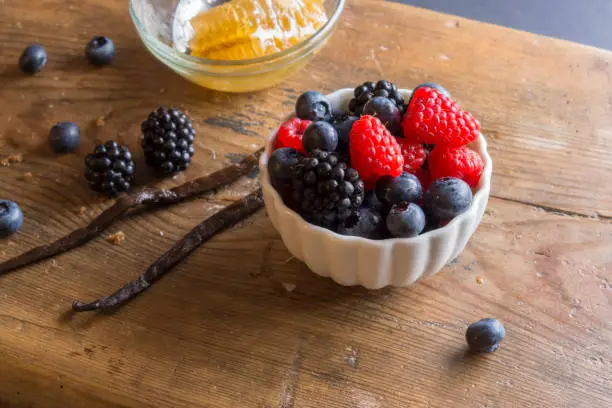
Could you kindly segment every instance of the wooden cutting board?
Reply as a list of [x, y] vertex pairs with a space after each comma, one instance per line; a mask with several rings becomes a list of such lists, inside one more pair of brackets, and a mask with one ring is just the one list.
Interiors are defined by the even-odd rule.
[[[187, 109], [199, 132], [195, 163], [183, 174], [161, 184], [169, 187], [218, 169], [259, 148], [303, 90], [316, 89], [326, 92], [382, 77], [407, 88], [432, 79], [446, 85], [461, 104], [481, 119], [494, 162], [493, 192], [485, 218], [463, 254], [438, 275], [407, 288], [373, 291], [339, 286], [312, 273], [289, 254], [263, 211], [202, 247], [144, 295], [114, 314], [69, 314], [72, 299], [93, 299], [109, 293], [137, 275], [201, 219], [257, 186], [248, 178], [218, 195], [131, 217], [114, 225], [108, 233], [124, 232], [126, 240], [115, 246], [102, 237], [74, 251], [0, 278], [0, 407], [66, 408], [71, 407], [373, 408], [416, 407], [612, 407], [612, 102], [610, 52], [382, 1], [351, 0], [330, 43], [304, 71], [269, 91], [243, 95], [228, 95], [200, 89], [170, 72], [145, 51], [132, 27], [125, 0], [5, 0], [0, 3], [0, 161], [0, 197], [18, 201], [26, 216], [21, 232], [0, 243], [0, 262], [82, 226], [111, 204], [89, 191], [83, 178], [83, 157], [98, 142], [116, 138], [138, 152], [139, 124], [157, 106], [172, 104]], [[498, 353], [481, 357], [465, 356], [464, 331], [469, 323], [490, 315], [505, 322], [508, 335]], [[79, 122], [84, 137], [77, 154], [51, 155], [46, 140], [51, 125], [65, 120]], [[90, 68], [82, 58], [85, 42], [99, 34], [111, 36], [119, 48], [114, 65], [101, 69]], [[23, 47], [35, 42], [44, 44], [50, 56], [47, 68], [34, 77], [21, 75], [15, 66]]]

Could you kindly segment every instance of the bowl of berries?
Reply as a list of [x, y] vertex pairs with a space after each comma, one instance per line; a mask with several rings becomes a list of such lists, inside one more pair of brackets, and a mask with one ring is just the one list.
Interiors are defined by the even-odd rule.
[[469, 112], [462, 110], [443, 86], [431, 83], [421, 84], [412, 91], [399, 89], [395, 84], [383, 80], [376, 82], [367, 82], [354, 89], [342, 89], [327, 95], [312, 91], [305, 92], [297, 99], [295, 112], [287, 116], [277, 131], [273, 132], [260, 161], [261, 181], [267, 213], [291, 254], [302, 261], [316, 274], [330, 278], [342, 285], [377, 289], [387, 286], [407, 286], [421, 278], [434, 275], [461, 253], [482, 219], [489, 198], [492, 163], [479, 123]]

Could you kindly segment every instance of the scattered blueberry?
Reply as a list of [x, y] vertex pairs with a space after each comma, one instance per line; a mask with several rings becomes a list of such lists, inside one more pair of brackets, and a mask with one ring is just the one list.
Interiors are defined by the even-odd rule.
[[499, 348], [500, 344], [505, 337], [506, 331], [502, 323], [498, 320], [494, 318], [485, 318], [471, 324], [466, 331], [466, 340], [472, 352], [479, 353], [488, 353], [493, 352]]
[[273, 182], [287, 182], [291, 180], [293, 175], [292, 172], [293, 168], [298, 162], [300, 157], [304, 156], [293, 148], [281, 148], [274, 151], [271, 156], [268, 163], [268, 171]]
[[77, 124], [70, 122], [61, 122], [52, 127], [49, 136], [49, 141], [51, 149], [56, 153], [63, 153], [72, 152], [76, 150], [80, 143], [80, 130]]
[[417, 236], [424, 230], [426, 223], [426, 218], [424, 213], [420, 207], [416, 204], [403, 202], [392, 206], [386, 219], [386, 224], [387, 228], [393, 237], [400, 238], [408, 238]]
[[471, 205], [473, 196], [470, 186], [462, 180], [457, 178], [446, 177], [434, 181], [424, 195], [424, 208], [428, 214], [442, 220], [449, 220], [466, 211]]
[[21, 226], [23, 222], [23, 214], [19, 206], [15, 202], [7, 200], [0, 200], [0, 238], [5, 238], [13, 234], [18, 231]]
[[363, 109], [363, 114], [377, 117], [392, 134], [396, 135], [400, 133], [401, 125], [400, 127], [401, 117], [401, 113], [397, 106], [393, 101], [386, 97], [376, 96], [366, 103]]
[[85, 51], [85, 55], [87, 59], [92, 65], [99, 66], [107, 65], [111, 63], [115, 55], [115, 47], [113, 42], [110, 38], [102, 36], [98, 36], [91, 39], [86, 46]]
[[321, 121], [316, 121], [309, 125], [303, 134], [302, 141], [303, 146], [306, 152], [310, 153], [317, 149], [322, 151], [333, 152], [336, 148], [338, 144], [338, 134], [335, 128], [329, 123]]
[[304, 120], [317, 121], [326, 121], [330, 119], [332, 114], [332, 107], [330, 102], [326, 96], [319, 92], [313, 91], [307, 91], [298, 98], [296, 105], [296, 113], [297, 117]]
[[391, 205], [402, 202], [416, 202], [422, 197], [422, 188], [419, 180], [415, 175], [405, 172], [396, 177], [384, 176], [379, 179], [376, 185], [376, 195], [381, 202], [386, 205]]
[[355, 116], [346, 115], [345, 113], [341, 115], [335, 115], [332, 118], [332, 124], [336, 130], [338, 135], [338, 145], [336, 150], [341, 153], [349, 153], [349, 146], [350, 132], [353, 125], [359, 118]]
[[19, 66], [22, 72], [32, 74], [39, 72], [47, 63], [47, 54], [45, 48], [41, 45], [35, 44], [27, 47], [22, 53], [19, 60]]
[[377, 211], [367, 208], [361, 208], [350, 215], [347, 219], [342, 222], [338, 228], [338, 233], [344, 235], [361, 237], [369, 239], [381, 239], [384, 225], [384, 222], [381, 216]]

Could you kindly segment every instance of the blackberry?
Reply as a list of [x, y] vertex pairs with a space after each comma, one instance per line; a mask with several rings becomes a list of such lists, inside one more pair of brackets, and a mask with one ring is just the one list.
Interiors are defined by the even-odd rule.
[[116, 141], [109, 141], [104, 144], [98, 145], [92, 154], [87, 155], [85, 159], [85, 177], [88, 181], [91, 189], [105, 194], [110, 197], [114, 197], [121, 193], [129, 190], [134, 181], [134, 164], [131, 153], [127, 147], [118, 145]]
[[166, 174], [185, 170], [190, 164], [195, 151], [193, 145], [195, 138], [196, 132], [190, 119], [182, 112], [175, 108], [160, 107], [157, 111], [152, 112], [142, 124], [141, 128], [143, 135], [141, 139], [141, 144], [147, 164]]
[[314, 224], [335, 230], [339, 222], [344, 220], [360, 207], [364, 199], [364, 184], [355, 169], [349, 167], [347, 163], [339, 160], [337, 155], [319, 150], [315, 150], [310, 157], [302, 157], [294, 167], [292, 186], [293, 199], [298, 205], [297, 211], [308, 221]]
[[404, 111], [404, 99], [395, 84], [385, 80], [381, 80], [377, 82], [366, 82], [354, 89], [354, 97], [349, 104], [349, 112], [357, 116], [362, 116], [365, 105], [372, 99], [377, 96], [386, 98], [392, 101], [400, 111], [402, 114]]

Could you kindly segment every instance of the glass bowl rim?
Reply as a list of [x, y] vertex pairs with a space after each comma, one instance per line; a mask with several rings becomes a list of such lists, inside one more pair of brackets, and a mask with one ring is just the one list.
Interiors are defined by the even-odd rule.
[[246, 67], [252, 65], [269, 63], [282, 60], [295, 54], [304, 49], [308, 49], [312, 46], [317, 45], [321, 38], [325, 38], [337, 23], [347, 0], [335, 0], [335, 8], [325, 24], [321, 27], [311, 36], [305, 40], [283, 51], [272, 54], [266, 56], [242, 60], [214, 60], [196, 57], [183, 53], [179, 52], [174, 48], [161, 41], [153, 35], [147, 32], [142, 23], [136, 14], [134, 7], [135, 0], [129, 0], [129, 10], [131, 18], [139, 33], [143, 36], [147, 38], [148, 44], [165, 56], [171, 58], [181, 65], [185, 63], [199, 67], [205, 65], [223, 67]]

